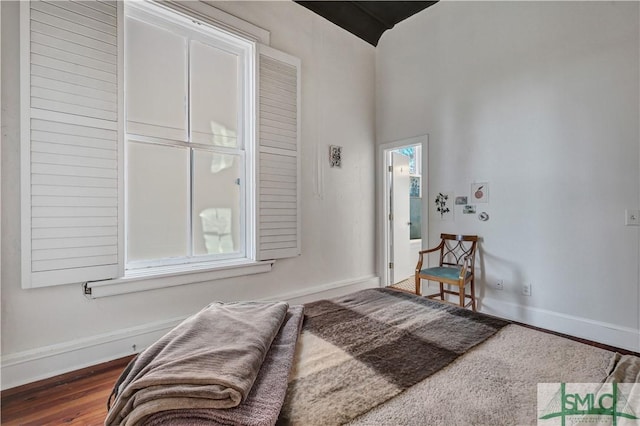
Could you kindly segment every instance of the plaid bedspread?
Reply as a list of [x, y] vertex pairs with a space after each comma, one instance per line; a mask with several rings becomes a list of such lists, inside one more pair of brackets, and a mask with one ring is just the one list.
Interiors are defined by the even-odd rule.
[[278, 424], [321, 425], [345, 424], [430, 376], [497, 332], [509, 322], [463, 309], [446, 305], [413, 295], [386, 289], [369, 289], [338, 298], [305, 304], [305, 318], [283, 409]]

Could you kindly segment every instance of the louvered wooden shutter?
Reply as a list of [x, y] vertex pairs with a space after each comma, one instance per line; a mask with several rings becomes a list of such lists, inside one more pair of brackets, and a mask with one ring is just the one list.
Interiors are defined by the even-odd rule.
[[21, 128], [22, 252], [23, 288], [39, 287], [120, 277], [123, 271], [122, 210], [122, 159], [121, 138], [122, 61], [119, 55], [122, 50], [122, 3], [113, 1], [93, 1], [75, 2], [63, 1], [34, 1], [21, 3], [21, 82], [22, 122]]
[[258, 124], [258, 184], [257, 259], [264, 260], [298, 256], [301, 252], [300, 181], [300, 60], [269, 47], [260, 45], [259, 49]]

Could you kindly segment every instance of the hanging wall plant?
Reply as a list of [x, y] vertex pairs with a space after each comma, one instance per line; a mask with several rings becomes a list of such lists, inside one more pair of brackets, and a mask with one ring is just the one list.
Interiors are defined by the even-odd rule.
[[447, 207], [449, 197], [448, 195], [440, 192], [436, 198], [435, 200], [437, 213], [438, 212], [439, 212], [442, 219], [445, 215], [445, 214], [450, 212], [450, 210], [448, 206]]

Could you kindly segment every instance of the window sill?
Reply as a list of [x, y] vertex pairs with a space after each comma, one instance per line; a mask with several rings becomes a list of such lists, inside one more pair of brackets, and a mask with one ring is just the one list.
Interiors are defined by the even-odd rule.
[[125, 277], [111, 280], [92, 282], [87, 283], [85, 293], [91, 298], [98, 298], [183, 285], [192, 284], [221, 279], [267, 272], [271, 271], [274, 260], [266, 261], [255, 261], [243, 259], [239, 260], [192, 265], [181, 265], [126, 271]]

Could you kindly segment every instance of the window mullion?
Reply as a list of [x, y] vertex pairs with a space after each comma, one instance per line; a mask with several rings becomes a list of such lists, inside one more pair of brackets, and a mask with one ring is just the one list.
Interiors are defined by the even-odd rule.
[[188, 230], [188, 240], [189, 248], [187, 253], [189, 258], [194, 258], [194, 234], [193, 230], [194, 204], [194, 148], [189, 148], [190, 152], [189, 179], [189, 207], [187, 224]]
[[186, 76], [187, 86], [185, 103], [187, 120], [187, 140], [190, 146], [189, 151], [189, 201], [187, 224], [188, 230], [188, 248], [187, 252], [188, 258], [194, 258], [194, 225], [193, 221], [194, 211], [194, 150], [192, 144], [192, 114], [191, 95], [192, 89], [191, 66], [191, 37], [187, 37], [186, 42]]

